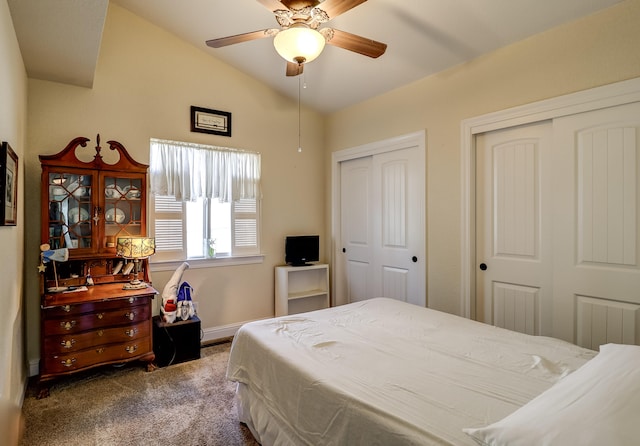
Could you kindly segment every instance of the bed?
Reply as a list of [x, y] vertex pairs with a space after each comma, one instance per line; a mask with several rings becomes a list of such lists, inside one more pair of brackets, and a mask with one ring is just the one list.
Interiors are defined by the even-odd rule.
[[[640, 410], [640, 364], [640, 347], [608, 345], [599, 353], [552, 338], [530, 336], [386, 298], [374, 299], [312, 312], [244, 324], [233, 339], [226, 378], [237, 382], [238, 421], [245, 423], [262, 445], [375, 445], [578, 444], [583, 437], [590, 441], [607, 440], [600, 444], [622, 444], [639, 434], [635, 425]], [[620, 400], [609, 408], [603, 409], [602, 398]]]

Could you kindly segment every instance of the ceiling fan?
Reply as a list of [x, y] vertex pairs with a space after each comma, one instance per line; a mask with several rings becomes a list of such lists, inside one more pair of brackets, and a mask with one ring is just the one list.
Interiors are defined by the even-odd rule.
[[363, 3], [368, 0], [256, 0], [272, 12], [281, 28], [273, 28], [214, 39], [206, 41], [207, 45], [214, 48], [219, 48], [234, 44], [274, 36], [274, 47], [282, 57], [287, 60], [286, 76], [297, 76], [303, 72], [303, 64], [313, 61], [323, 50], [325, 43], [374, 58], [381, 56], [387, 48], [386, 44], [332, 28], [318, 28], [323, 24], [343, 13]]

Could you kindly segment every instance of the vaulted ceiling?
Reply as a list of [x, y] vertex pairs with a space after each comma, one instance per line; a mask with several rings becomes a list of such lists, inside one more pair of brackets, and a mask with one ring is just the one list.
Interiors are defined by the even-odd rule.
[[[322, 112], [332, 112], [473, 59], [488, 52], [619, 3], [622, 0], [368, 0], [324, 25], [386, 43], [388, 47], [385, 54], [375, 60], [328, 44], [318, 59], [306, 65], [300, 80], [305, 84], [302, 94], [302, 102]], [[216, 49], [206, 47], [206, 40], [253, 31], [279, 27], [272, 12], [255, 0], [110, 0], [116, 4], [161, 27], [288, 96], [297, 97], [299, 78], [285, 76], [285, 62], [276, 52], [270, 37]], [[101, 36], [108, 9], [109, 0], [7, 0], [29, 77], [91, 87], [99, 52]]]

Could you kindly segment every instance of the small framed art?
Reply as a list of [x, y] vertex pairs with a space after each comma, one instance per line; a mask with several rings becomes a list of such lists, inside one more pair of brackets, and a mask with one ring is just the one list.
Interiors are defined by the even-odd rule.
[[191, 131], [212, 134], [231, 137], [231, 113], [222, 111], [193, 106], [191, 106]]
[[7, 142], [2, 142], [0, 150], [0, 226], [16, 225], [17, 215], [17, 211], [18, 167], [18, 157]]

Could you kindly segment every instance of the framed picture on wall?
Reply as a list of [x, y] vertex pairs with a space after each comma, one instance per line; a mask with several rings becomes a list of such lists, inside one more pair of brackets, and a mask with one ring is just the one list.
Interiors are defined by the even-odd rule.
[[18, 185], [18, 157], [7, 142], [2, 142], [0, 149], [0, 226], [16, 225], [17, 217], [17, 201], [18, 197], [17, 193]]
[[191, 131], [212, 134], [231, 137], [231, 113], [222, 111], [216, 110], [193, 106], [191, 106]]

